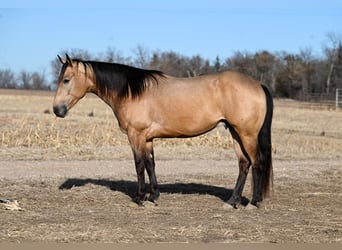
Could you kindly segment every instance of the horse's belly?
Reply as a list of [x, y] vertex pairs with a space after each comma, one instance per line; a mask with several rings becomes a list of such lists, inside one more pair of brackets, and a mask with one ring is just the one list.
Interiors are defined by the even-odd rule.
[[212, 115], [206, 114], [193, 114], [197, 112], [194, 111], [193, 113], [185, 115], [183, 114], [179, 114], [167, 115], [161, 119], [160, 118], [161, 122], [154, 122], [150, 129], [150, 133], [154, 138], [161, 137], [191, 137], [199, 135], [207, 132], [216, 127], [217, 123], [221, 120], [219, 116], [216, 117]]

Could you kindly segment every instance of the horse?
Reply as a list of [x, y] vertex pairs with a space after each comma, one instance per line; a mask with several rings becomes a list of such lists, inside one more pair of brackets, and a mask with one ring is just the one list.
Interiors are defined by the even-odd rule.
[[[273, 182], [271, 138], [271, 128], [273, 112], [273, 99], [269, 90], [259, 82], [250, 77], [234, 71], [227, 71], [209, 74], [188, 78], [179, 78], [170, 76], [160, 71], [143, 69], [121, 64], [87, 60], [72, 59], [66, 54], [66, 58], [57, 57], [62, 65], [58, 80], [58, 85], [53, 104], [53, 111], [57, 117], [64, 118], [72, 107], [89, 92], [95, 94], [111, 107], [116, 118], [121, 131], [127, 135], [133, 154], [137, 177], [137, 193], [133, 201], [142, 206], [145, 201], [156, 202], [160, 195], [155, 170], [153, 139], [158, 138], [182, 138], [198, 136], [214, 129], [219, 123], [223, 123], [232, 135], [234, 149], [238, 159], [239, 173], [231, 196], [224, 204], [231, 208], [237, 208], [241, 203], [243, 190], [250, 167], [252, 166], [252, 199], [248, 202], [255, 207], [259, 207], [264, 198], [269, 195], [270, 186]], [[145, 188], [145, 169], [149, 177], [150, 189], [148, 195]]]

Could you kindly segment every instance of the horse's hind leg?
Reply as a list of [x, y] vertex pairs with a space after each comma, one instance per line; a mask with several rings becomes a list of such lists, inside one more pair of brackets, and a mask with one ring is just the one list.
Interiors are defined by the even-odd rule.
[[238, 139], [236, 134], [232, 133], [234, 140], [234, 148], [239, 160], [239, 173], [234, 190], [233, 191], [232, 195], [228, 201], [226, 202], [234, 208], [238, 208], [237, 207], [241, 202], [241, 198], [243, 190], [249, 170], [251, 163], [249, 159], [248, 159], [243, 151], [243, 147], [241, 144], [240, 140]]
[[263, 199], [262, 194], [262, 174], [260, 170], [262, 166], [261, 166], [259, 162], [256, 162], [253, 167], [252, 169], [253, 177], [253, 195], [252, 199], [250, 203], [255, 206], [258, 207], [259, 207]]

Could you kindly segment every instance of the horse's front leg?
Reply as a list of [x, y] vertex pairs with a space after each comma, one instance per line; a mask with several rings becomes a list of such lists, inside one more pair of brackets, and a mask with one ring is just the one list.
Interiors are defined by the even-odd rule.
[[144, 174], [145, 168], [145, 162], [141, 154], [142, 153], [137, 152], [133, 147], [133, 152], [135, 164], [136, 171], [137, 175], [138, 187], [136, 197], [132, 200], [135, 202], [139, 205], [143, 205], [143, 203], [142, 202], [146, 200], [145, 180], [145, 172]]
[[[155, 174], [155, 166], [153, 148], [153, 141], [147, 141], [143, 133], [138, 133], [135, 129], [131, 129], [128, 133], [130, 143], [133, 151], [138, 183], [138, 189], [136, 197], [135, 196], [134, 201], [140, 205], [142, 205], [144, 200], [148, 200], [154, 202], [159, 197], [159, 193], [156, 175]], [[149, 177], [151, 188], [150, 195], [148, 198], [146, 197], [145, 182], [145, 168]]]
[[[159, 198], [160, 194], [158, 187], [157, 178], [156, 179], [155, 168], [154, 155], [152, 146], [152, 142], [148, 142], [144, 148], [143, 146], [143, 150], [133, 150], [136, 169], [138, 181], [138, 188], [137, 195], [134, 201], [140, 205], [142, 205], [142, 202], [146, 200], [150, 201], [154, 203]], [[151, 191], [150, 189], [150, 194], [148, 198], [146, 197], [145, 182], [145, 176], [144, 172], [145, 168], [149, 177], [150, 185]]]
[[160, 194], [160, 192], [158, 186], [157, 180], [155, 172], [155, 167], [154, 156], [153, 145], [152, 141], [148, 141], [146, 145], [146, 158], [147, 156], [146, 161], [145, 167], [147, 171], [149, 177], [151, 189], [150, 191], [150, 195], [148, 198], [148, 200], [155, 203], [155, 201], [159, 198]]

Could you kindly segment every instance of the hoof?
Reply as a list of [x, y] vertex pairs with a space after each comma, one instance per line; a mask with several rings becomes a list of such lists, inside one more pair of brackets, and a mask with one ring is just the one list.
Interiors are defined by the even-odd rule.
[[226, 203], [224, 203], [222, 207], [224, 210], [233, 210], [237, 209], [237, 207], [234, 203], [234, 205]]
[[149, 201], [148, 200], [143, 202], [142, 201], [142, 206], [149, 208], [150, 207], [155, 207], [159, 205], [155, 202]]
[[132, 200], [133, 201], [129, 202], [128, 207], [134, 208], [138, 208], [142, 206], [142, 205], [139, 204]]
[[258, 205], [254, 205], [250, 203], [249, 202], [245, 208], [247, 210], [255, 210], [259, 208], [259, 206]]
[[139, 206], [143, 206], [143, 203], [146, 199], [147, 198], [141, 199], [142, 198], [138, 196], [134, 198], [131, 200]]
[[157, 203], [156, 202], [158, 199], [160, 195], [159, 191], [155, 192], [154, 194], [150, 194], [148, 198], [147, 197], [147, 201], [149, 201], [153, 203]]

